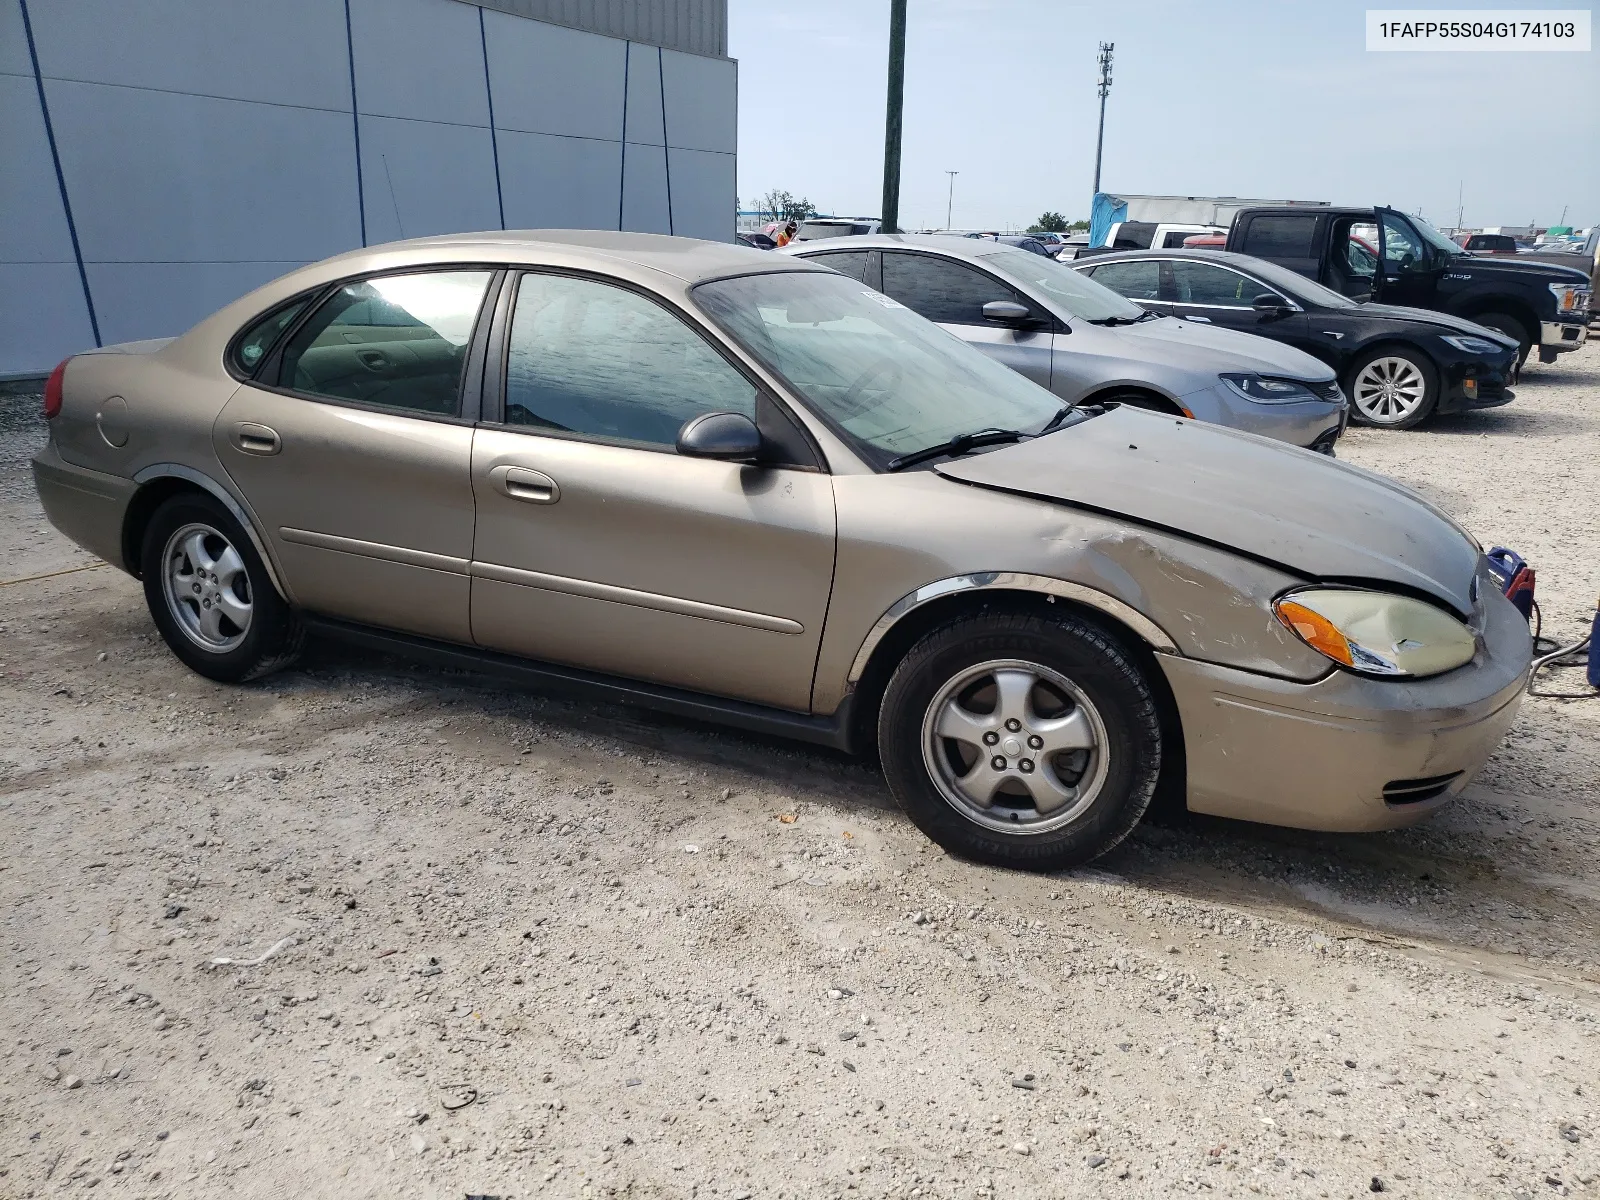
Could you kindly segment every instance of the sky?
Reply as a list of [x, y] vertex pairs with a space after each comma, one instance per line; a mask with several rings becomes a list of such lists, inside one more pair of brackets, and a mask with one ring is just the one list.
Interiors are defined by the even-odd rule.
[[[1101, 190], [1139, 194], [1217, 195], [1391, 205], [1453, 226], [1460, 199], [1466, 226], [1556, 224], [1564, 207], [1575, 228], [1600, 222], [1600, 53], [1378, 53], [1365, 50], [1365, 5], [1333, 0], [1156, 0], [1083, 6], [1047, 0], [909, 0], [900, 222], [904, 229], [945, 226], [949, 170], [955, 170], [952, 227], [1025, 227], [1048, 208], [1074, 219], [1089, 216], [1098, 104], [1095, 57], [1099, 41], [1115, 43], [1113, 82], [1107, 108]], [[770, 189], [788, 190], [832, 214], [878, 216], [881, 203], [889, 0], [729, 0], [729, 55], [739, 60], [739, 193], [742, 207]]]

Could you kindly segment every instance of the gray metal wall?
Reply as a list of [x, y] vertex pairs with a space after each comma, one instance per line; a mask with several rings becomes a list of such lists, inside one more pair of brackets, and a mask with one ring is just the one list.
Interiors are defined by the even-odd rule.
[[625, 39], [702, 55], [726, 58], [727, 0], [600, 0], [483, 0], [483, 7]]
[[460, 230], [550, 227], [621, 228], [729, 240], [733, 229], [736, 71], [733, 61], [632, 42], [450, 0], [143, 0], [134, 19], [125, 0], [0, 0], [0, 376], [44, 371], [69, 354], [97, 344], [177, 334], [220, 305], [291, 268], [363, 244]]

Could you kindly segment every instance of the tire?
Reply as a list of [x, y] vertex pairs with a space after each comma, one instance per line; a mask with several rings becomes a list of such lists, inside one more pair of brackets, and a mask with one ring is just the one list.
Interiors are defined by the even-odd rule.
[[1408, 429], [1420, 424], [1432, 414], [1438, 402], [1440, 387], [1438, 373], [1430, 360], [1420, 352], [1406, 346], [1382, 347], [1365, 355], [1350, 369], [1346, 387], [1352, 420], [1368, 425], [1391, 429]]
[[275, 589], [252, 542], [229, 511], [214, 498], [200, 493], [185, 493], [168, 499], [155, 510], [144, 532], [140, 562], [145, 595], [151, 615], [171, 651], [193, 671], [216, 681], [235, 683], [259, 678], [287, 665], [297, 657], [305, 640], [303, 626]]
[[[878, 742], [883, 771], [896, 801], [921, 830], [949, 852], [984, 863], [1043, 871], [1058, 870], [1092, 860], [1117, 846], [1143, 818], [1155, 791], [1162, 762], [1160, 718], [1153, 693], [1135, 659], [1100, 628], [1072, 614], [988, 610], [952, 621], [931, 631], [912, 647], [890, 678], [879, 713]], [[975, 801], [988, 791], [990, 804]]]
[[1470, 319], [1474, 322], [1502, 333], [1518, 341], [1519, 349], [1517, 364], [1519, 370], [1525, 364], [1533, 345], [1533, 338], [1524, 323], [1509, 314], [1501, 312], [1474, 314]]

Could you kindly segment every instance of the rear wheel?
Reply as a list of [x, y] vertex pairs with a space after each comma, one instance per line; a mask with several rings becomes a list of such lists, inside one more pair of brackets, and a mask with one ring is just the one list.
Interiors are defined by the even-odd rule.
[[1525, 363], [1533, 344], [1533, 335], [1522, 321], [1509, 314], [1500, 312], [1492, 312], [1475, 315], [1470, 319], [1476, 323], [1495, 330], [1518, 341], [1519, 349], [1517, 364], [1519, 369]]
[[1038, 870], [1056, 870], [1090, 860], [1111, 850], [1136, 826], [1151, 802], [1161, 765], [1160, 723], [1153, 694], [1134, 658], [1099, 628], [1073, 615], [993, 611], [958, 619], [927, 634], [904, 658], [889, 682], [880, 711], [878, 737], [884, 772], [897, 802], [928, 836], [952, 852], [979, 861]]
[[287, 665], [298, 655], [303, 641], [303, 627], [275, 590], [254, 547], [232, 514], [213, 497], [191, 492], [171, 498], [158, 507], [145, 530], [141, 559], [144, 590], [152, 617], [172, 652], [194, 671], [221, 682], [239, 682], [257, 678]]
[[1387, 347], [1370, 353], [1357, 363], [1351, 372], [1348, 390], [1352, 418], [1361, 423], [1386, 428], [1401, 429], [1414, 427], [1431, 415], [1438, 402], [1439, 385], [1437, 372], [1430, 361], [1419, 352], [1402, 347]]

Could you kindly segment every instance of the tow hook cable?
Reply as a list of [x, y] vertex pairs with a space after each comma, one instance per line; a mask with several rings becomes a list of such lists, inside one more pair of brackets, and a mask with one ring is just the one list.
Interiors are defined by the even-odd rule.
[[[1565, 646], [1542, 636], [1542, 612], [1535, 598], [1535, 573], [1518, 554], [1503, 547], [1493, 547], [1488, 554], [1490, 571], [1500, 584], [1504, 593], [1531, 624], [1536, 655], [1530, 667], [1527, 686], [1527, 693], [1545, 698], [1576, 699], [1600, 696], [1600, 599], [1593, 616], [1589, 635]], [[1539, 691], [1535, 686], [1539, 673], [1548, 668], [1585, 666], [1589, 690], [1574, 692]]]

